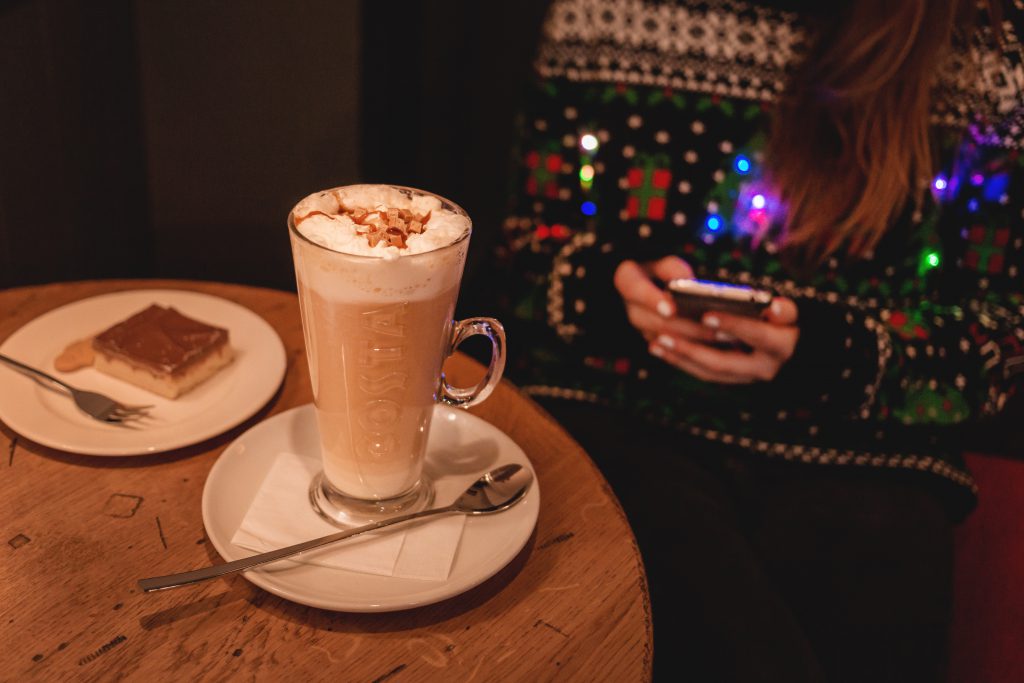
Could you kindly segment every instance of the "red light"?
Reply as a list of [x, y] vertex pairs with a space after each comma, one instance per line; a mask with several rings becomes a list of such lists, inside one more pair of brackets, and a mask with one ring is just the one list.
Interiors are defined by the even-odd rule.
[[550, 233], [553, 238], [562, 240], [568, 238], [570, 233], [568, 227], [562, 224], [553, 224], [550, 229]]

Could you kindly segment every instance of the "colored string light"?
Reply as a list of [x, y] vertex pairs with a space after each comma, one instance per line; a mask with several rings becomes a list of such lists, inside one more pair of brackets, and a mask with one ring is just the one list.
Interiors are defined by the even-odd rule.
[[755, 209], [764, 209], [766, 205], [766, 197], [762, 194], [755, 194], [751, 200], [751, 206]]
[[722, 221], [721, 217], [715, 214], [711, 214], [706, 220], [706, 225], [707, 229], [713, 232], [716, 232], [721, 229], [722, 225]]
[[580, 137], [580, 144], [583, 149], [589, 152], [592, 152], [597, 150], [599, 146], [599, 142], [596, 136], [588, 133]]
[[948, 181], [944, 176], [940, 175], [934, 179], [933, 186], [936, 191], [941, 192], [945, 190], [948, 186]]
[[1001, 197], [1007, 192], [1009, 185], [1010, 177], [1008, 173], [1000, 173], [989, 177], [985, 184], [983, 195], [984, 199], [991, 202], [1000, 201]]
[[581, 211], [584, 215], [591, 216], [595, 215], [597, 211], [597, 208], [593, 201], [586, 201], [581, 204]]
[[735, 160], [734, 164], [736, 171], [742, 175], [745, 175], [749, 173], [751, 169], [751, 163], [749, 159], [742, 155], [738, 155]]
[[582, 166], [579, 172], [579, 177], [581, 181], [585, 182], [589, 182], [593, 180], [595, 173], [594, 167], [589, 164]]
[[931, 268], [935, 268], [940, 265], [941, 259], [937, 252], [931, 252], [926, 255], [925, 260], [927, 265]]
[[979, 204], [977, 200], [972, 198], [967, 205], [968, 210], [972, 213], [977, 212], [979, 208]]

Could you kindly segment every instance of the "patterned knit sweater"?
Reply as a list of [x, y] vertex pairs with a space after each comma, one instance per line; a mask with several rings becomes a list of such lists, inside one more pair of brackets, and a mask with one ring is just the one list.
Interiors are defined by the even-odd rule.
[[[984, 23], [957, 41], [934, 90], [932, 124], [941, 164], [923, 204], [909, 209], [872, 252], [861, 259], [837, 256], [810, 274], [786, 265], [775, 229], [783, 209], [761, 177], [768, 114], [805, 49], [809, 30], [798, 14], [732, 1], [557, 0], [548, 15], [536, 65], [539, 78], [524, 121], [516, 206], [505, 224], [500, 256], [509, 276], [506, 286], [512, 357], [509, 374], [531, 394], [603, 403], [706, 440], [772, 458], [831, 466], [881, 468], [932, 477], [962, 515], [973, 505], [976, 487], [960, 456], [968, 425], [1001, 411], [1024, 364], [1024, 247], [1024, 67], [1018, 33], [1024, 5], [1016, 0], [1005, 20], [1001, 47]], [[622, 259], [652, 260], [668, 254], [679, 255], [704, 279], [754, 285], [793, 298], [799, 307], [801, 335], [793, 356], [774, 380], [741, 387], [703, 383], [651, 357], [641, 336], [630, 326], [611, 278]], [[752, 238], [767, 227], [768, 239]]]

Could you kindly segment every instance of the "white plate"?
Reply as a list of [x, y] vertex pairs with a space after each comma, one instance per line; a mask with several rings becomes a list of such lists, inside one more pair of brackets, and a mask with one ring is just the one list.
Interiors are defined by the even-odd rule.
[[[434, 603], [461, 594], [488, 579], [513, 560], [527, 542], [536, 523], [540, 504], [540, 488], [536, 480], [522, 502], [501, 513], [468, 519], [447, 581], [431, 581], [373, 575], [287, 560], [243, 573], [249, 581], [276, 595], [311, 607], [350, 612], [382, 612], [406, 609]], [[205, 484], [202, 503], [203, 520], [211, 542], [222, 557], [229, 562], [255, 553], [230, 543], [276, 456], [283, 451], [319, 457], [319, 439], [313, 405], [305, 405], [279, 414], [249, 429], [228, 447], [213, 466]], [[475, 479], [498, 464], [518, 463], [531, 468], [528, 458], [513, 440], [494, 426], [464, 411], [437, 405], [428, 442], [426, 468], [436, 482], [436, 505], [449, 504]]]
[[[140, 455], [179, 448], [214, 437], [249, 418], [271, 399], [286, 373], [286, 356], [283, 344], [274, 329], [258, 315], [243, 306], [215, 296], [183, 290], [133, 290], [102, 295], [74, 302], [45, 313], [23, 326], [0, 345], [0, 352], [51, 374], [79, 388], [101, 392], [127, 404], [154, 404], [146, 427], [130, 428], [98, 422], [79, 411], [68, 396], [45, 388], [6, 365], [0, 363], [0, 419], [18, 433], [38, 443], [69, 452], [105, 456]], [[218, 373], [177, 400], [166, 399], [88, 367], [69, 374], [54, 371], [53, 360], [70, 342], [96, 334], [154, 303], [174, 307], [187, 316], [228, 329], [236, 358]]]

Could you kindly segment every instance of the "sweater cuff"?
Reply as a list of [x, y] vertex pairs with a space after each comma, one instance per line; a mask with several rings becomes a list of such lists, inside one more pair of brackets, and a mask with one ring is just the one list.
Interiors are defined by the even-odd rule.
[[793, 408], [804, 408], [816, 413], [845, 414], [859, 411], [872, 400], [877, 390], [879, 360], [879, 346], [876, 324], [861, 312], [838, 303], [830, 303], [813, 299], [794, 299], [798, 309], [798, 323], [800, 335], [793, 354], [767, 386], [773, 397]]

